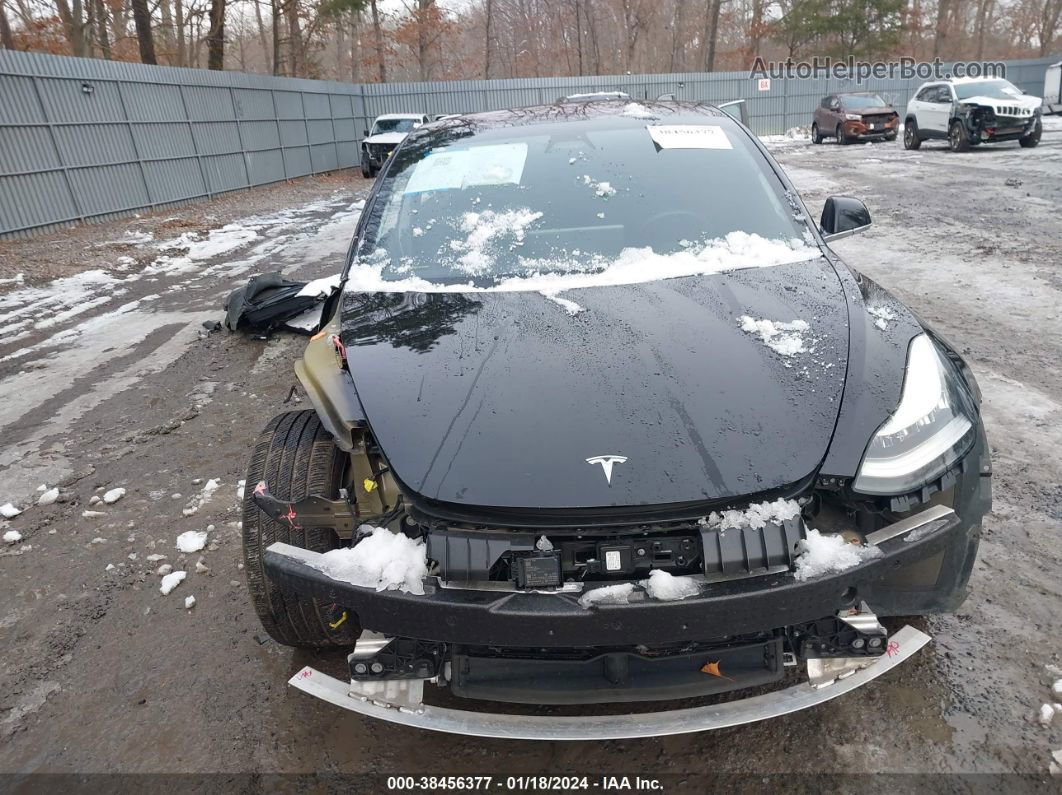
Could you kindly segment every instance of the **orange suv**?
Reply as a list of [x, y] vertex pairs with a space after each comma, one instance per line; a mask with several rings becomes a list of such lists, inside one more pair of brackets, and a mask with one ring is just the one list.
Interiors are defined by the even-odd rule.
[[857, 141], [882, 139], [895, 140], [898, 130], [898, 114], [892, 106], [878, 95], [873, 93], [840, 93], [829, 95], [823, 98], [814, 112], [811, 136], [814, 143], [821, 144], [826, 137], [832, 137], [841, 144]]

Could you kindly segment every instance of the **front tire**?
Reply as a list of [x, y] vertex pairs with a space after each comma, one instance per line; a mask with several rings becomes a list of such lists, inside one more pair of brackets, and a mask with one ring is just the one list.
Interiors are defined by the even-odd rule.
[[1026, 135], [1019, 138], [1019, 145], [1023, 148], [1033, 148], [1039, 143], [1042, 133], [1042, 122], [1038, 119], [1033, 130]]
[[954, 152], [964, 152], [969, 150], [970, 146], [970, 139], [964, 124], [959, 120], [955, 120], [950, 124], [948, 139], [950, 149]]
[[905, 149], [910, 150], [916, 150], [920, 148], [922, 141], [918, 131], [917, 124], [914, 119], [909, 119], [905, 124], [903, 141]]
[[264, 552], [269, 545], [277, 541], [321, 553], [341, 547], [340, 539], [333, 531], [319, 528], [297, 529], [284, 522], [273, 520], [258, 508], [252, 497], [255, 484], [264, 480], [273, 495], [282, 500], [297, 500], [313, 494], [336, 498], [343, 484], [347, 459], [312, 410], [283, 413], [274, 418], [259, 436], [248, 468], [243, 506], [243, 548], [249, 591], [257, 613], [266, 632], [279, 643], [293, 647], [320, 648], [352, 646], [361, 632], [355, 615], [349, 615], [333, 628], [343, 615], [343, 610], [334, 611], [332, 605], [308, 598], [301, 598], [281, 589], [268, 578], [264, 568]]
[[845, 145], [849, 142], [848, 139], [844, 133], [842, 125], [838, 124], [835, 131], [836, 143], [840, 145]]
[[361, 160], [361, 171], [363, 178], [370, 179], [374, 177], [375, 173], [370, 160], [369, 159], [368, 154], [363, 152]]
[[817, 123], [813, 123], [811, 130], [811, 136], [813, 144], [820, 144], [824, 141], [824, 136], [820, 132]]

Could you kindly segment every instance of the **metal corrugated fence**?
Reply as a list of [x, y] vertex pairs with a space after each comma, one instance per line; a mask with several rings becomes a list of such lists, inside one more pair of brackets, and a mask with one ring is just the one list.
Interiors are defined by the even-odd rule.
[[[356, 84], [166, 67], [0, 50], [0, 238], [26, 236], [78, 221], [109, 218], [234, 190], [358, 165], [360, 134], [377, 114], [392, 112], [462, 113], [548, 103], [568, 94], [617, 89], [648, 100], [669, 93], [679, 99], [708, 101], [747, 100], [751, 128], [758, 134], [770, 134], [808, 123], [818, 101], [829, 92], [857, 89], [854, 81], [833, 79], [776, 80], [762, 93], [747, 73], [702, 73], [379, 84]], [[1030, 94], [1040, 94], [1046, 67], [1058, 58], [1006, 62], [1008, 79]], [[922, 80], [868, 80], [857, 88], [882, 92], [901, 108]]]

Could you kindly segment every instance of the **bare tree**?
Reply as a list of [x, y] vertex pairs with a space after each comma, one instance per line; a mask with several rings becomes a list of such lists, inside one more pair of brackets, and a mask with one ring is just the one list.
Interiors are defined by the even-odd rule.
[[61, 21], [73, 55], [85, 58], [88, 54], [85, 35], [85, 23], [82, 4], [81, 0], [73, 0], [72, 4], [64, 0], [56, 0], [56, 10]]
[[16, 49], [4, 0], [0, 0], [0, 47], [7, 49]]
[[710, 72], [714, 70], [722, 0], [707, 0], [704, 29], [702, 38], [703, 66], [705, 71]]
[[110, 60], [112, 55], [109, 31], [110, 22], [106, 5], [102, 0], [88, 0], [95, 8], [94, 20], [95, 24], [94, 37], [100, 48], [102, 58]]
[[374, 37], [374, 41], [378, 66], [379, 81], [382, 83], [387, 81], [384, 47], [379, 11], [378, 12], [377, 0], [370, 0], [370, 5], [372, 18]]
[[209, 15], [210, 25], [207, 36], [208, 58], [208, 70], [224, 70], [225, 26], [226, 0], [211, 0]]
[[273, 72], [272, 52], [272, 48], [268, 40], [261, 10], [261, 0], [252, 0], [256, 23], [256, 29], [260, 45], [261, 46], [265, 63], [266, 71]]
[[[141, 62], [147, 64], [157, 64], [151, 22], [151, 17], [146, 0], [130, 0], [133, 14]], [[58, 0], [63, 4], [66, 0]]]
[[493, 9], [493, 0], [486, 0], [485, 15], [485, 35], [484, 44], [485, 48], [484, 65], [484, 79], [490, 79], [491, 53], [491, 45]]
[[1043, 0], [1043, 5], [1041, 13], [1039, 56], [1045, 56], [1050, 53], [1062, 14], [1062, 0]]

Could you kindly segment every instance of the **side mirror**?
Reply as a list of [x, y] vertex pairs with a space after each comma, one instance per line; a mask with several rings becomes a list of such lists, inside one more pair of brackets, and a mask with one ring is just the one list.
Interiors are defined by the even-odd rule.
[[366, 128], [364, 131], [363, 129], [363, 137], [369, 137], [369, 132]]
[[871, 217], [864, 203], [857, 199], [845, 196], [832, 196], [827, 199], [824, 205], [820, 221], [820, 229], [827, 242], [843, 238], [866, 230], [871, 224]]

